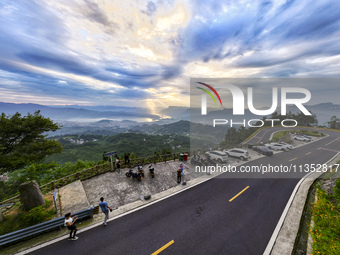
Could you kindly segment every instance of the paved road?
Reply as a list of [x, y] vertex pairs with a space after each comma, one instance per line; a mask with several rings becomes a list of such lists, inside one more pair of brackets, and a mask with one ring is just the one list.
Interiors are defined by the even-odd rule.
[[[36, 251], [31, 254], [147, 254], [151, 254], [169, 243], [168, 247], [161, 252], [161, 254], [196, 254], [241, 254], [262, 254], [272, 234], [292, 191], [299, 180], [305, 173], [296, 173], [296, 178], [284, 178], [278, 179], [275, 173], [267, 173], [261, 178], [228, 178], [228, 174], [224, 174], [179, 194], [111, 222], [105, 227], [101, 226], [79, 234], [79, 239], [75, 241], [64, 240]], [[246, 163], [245, 165], [276, 164], [287, 164], [324, 163], [336, 154], [340, 148], [340, 133], [325, 130], [330, 136], [321, 140], [293, 150]], [[230, 202], [228, 201], [241, 192], [245, 191]], [[263, 135], [269, 136], [268, 132]]]

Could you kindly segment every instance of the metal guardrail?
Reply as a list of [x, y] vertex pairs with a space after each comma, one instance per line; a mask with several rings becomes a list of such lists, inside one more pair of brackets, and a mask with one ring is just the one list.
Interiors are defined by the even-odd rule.
[[[19, 230], [3, 235], [0, 236], [0, 246], [23, 240], [30, 237], [50, 231], [59, 227], [64, 226], [65, 217], [62, 217], [55, 219], [42, 223], [26, 228]], [[77, 215], [79, 220], [86, 219], [84, 218], [92, 217], [95, 209], [97, 208], [95, 207], [91, 207], [91, 208], [72, 214], [73, 215]]]

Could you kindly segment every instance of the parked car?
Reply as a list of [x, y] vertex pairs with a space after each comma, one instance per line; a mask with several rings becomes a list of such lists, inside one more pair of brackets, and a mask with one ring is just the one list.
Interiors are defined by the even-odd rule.
[[283, 145], [279, 143], [268, 143], [270, 144], [265, 144], [265, 147], [269, 148], [267, 149], [277, 150], [286, 151], [288, 150], [287, 146]]
[[293, 149], [293, 146], [284, 142], [278, 142], [278, 143], [283, 145], [287, 147], [289, 149]]
[[258, 152], [262, 154], [263, 155], [271, 156], [273, 155], [273, 151], [267, 148], [268, 147], [260, 146], [255, 146], [254, 145], [253, 150]]
[[250, 158], [248, 151], [242, 149], [234, 148], [235, 149], [228, 150], [224, 150], [224, 151], [228, 156], [240, 158], [238, 159], [243, 160]]
[[311, 140], [311, 138], [306, 136], [296, 135], [293, 137], [295, 140], [304, 141], [310, 142]]
[[225, 162], [229, 161], [228, 160], [228, 155], [225, 153], [221, 151], [210, 151], [205, 153], [206, 156], [210, 156], [210, 159], [213, 160], [214, 160], [220, 163]]

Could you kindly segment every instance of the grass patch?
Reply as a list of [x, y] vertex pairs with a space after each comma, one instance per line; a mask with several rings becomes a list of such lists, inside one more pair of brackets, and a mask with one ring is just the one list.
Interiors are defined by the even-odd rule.
[[318, 137], [322, 137], [326, 135], [317, 131], [311, 130], [313, 131], [307, 130], [298, 130], [294, 131], [290, 130], [291, 131], [280, 131], [278, 132], [274, 135], [272, 140], [276, 142], [281, 140], [284, 137], [288, 135], [290, 134], [288, 133], [298, 133], [304, 135]]
[[313, 238], [313, 244], [312, 246], [313, 250], [313, 254], [325, 254], [329, 255], [336, 254], [340, 254], [340, 242], [339, 238], [340, 228], [340, 221], [339, 216], [340, 212], [338, 203], [334, 196], [330, 195], [319, 187], [318, 186], [317, 191], [317, 201], [313, 204], [312, 211], [312, 215], [314, 223], [314, 227], [310, 231]]
[[278, 141], [283, 137], [289, 134], [290, 133], [292, 132], [290, 131], [280, 131], [276, 133], [274, 134], [276, 135], [274, 135], [272, 140], [274, 141]]
[[326, 135], [317, 131], [311, 130], [298, 130], [300, 131], [296, 132], [304, 135], [318, 137], [322, 137]]

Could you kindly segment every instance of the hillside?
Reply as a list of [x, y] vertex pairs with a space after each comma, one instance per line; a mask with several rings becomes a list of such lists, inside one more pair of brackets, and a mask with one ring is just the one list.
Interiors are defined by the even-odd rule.
[[154, 155], [155, 152], [161, 153], [164, 149], [173, 153], [178, 152], [189, 151], [190, 147], [189, 136], [169, 135], [153, 135], [130, 133], [122, 133], [113, 136], [93, 135], [73, 135], [54, 137], [52, 138], [61, 143], [64, 149], [62, 153], [48, 157], [45, 162], [54, 161], [61, 164], [68, 162], [75, 162], [79, 159], [98, 162], [103, 159], [103, 152], [116, 151], [121, 158], [126, 153], [133, 153], [138, 157], [145, 157]]

